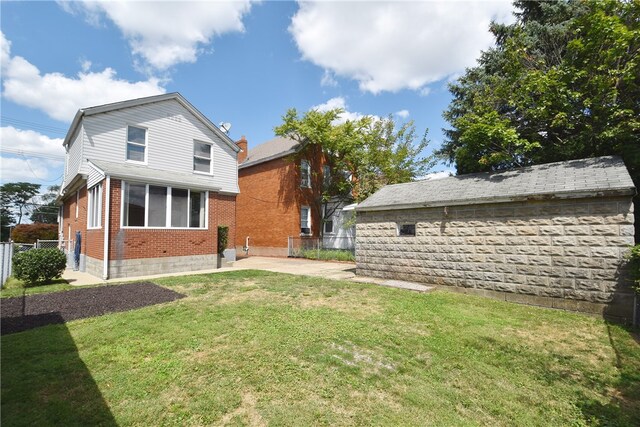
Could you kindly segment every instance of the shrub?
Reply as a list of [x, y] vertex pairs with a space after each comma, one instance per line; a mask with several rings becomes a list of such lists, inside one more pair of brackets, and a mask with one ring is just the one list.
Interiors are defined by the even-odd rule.
[[636, 292], [640, 293], [640, 244], [631, 247], [630, 252], [628, 257], [631, 275], [633, 282], [632, 286]]
[[43, 284], [61, 276], [66, 266], [66, 255], [60, 250], [52, 248], [46, 249], [33, 249], [15, 254], [13, 258], [13, 276], [18, 279], [25, 281], [28, 285]]
[[227, 226], [218, 226], [218, 255], [222, 255], [225, 249], [227, 249], [228, 241], [228, 237], [229, 227]]
[[37, 239], [44, 240], [58, 240], [58, 224], [32, 223], [34, 224], [22, 224], [18, 225], [13, 229], [12, 236], [13, 241], [19, 243], [36, 243]]

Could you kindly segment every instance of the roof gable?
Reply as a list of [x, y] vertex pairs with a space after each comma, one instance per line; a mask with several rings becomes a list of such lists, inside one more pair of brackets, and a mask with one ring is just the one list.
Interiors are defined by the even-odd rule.
[[544, 164], [497, 173], [482, 173], [456, 176], [435, 180], [421, 181], [385, 186], [360, 204], [357, 209], [361, 211], [375, 210], [408, 209], [426, 207], [447, 206], [531, 200], [593, 197], [600, 195], [635, 195], [635, 187], [622, 159], [616, 156], [603, 157]]
[[302, 145], [299, 142], [289, 138], [277, 137], [252, 148], [249, 152], [247, 157], [244, 162], [239, 165], [239, 169], [241, 169], [252, 166], [272, 160], [284, 157], [291, 154], [298, 152]]
[[178, 102], [220, 138], [236, 152], [240, 152], [240, 147], [206, 117], [190, 103], [178, 92], [171, 93], [141, 98], [129, 100], [97, 106], [80, 109], [75, 116], [63, 143], [63, 146], [68, 145], [76, 131], [82, 121], [83, 117], [98, 114], [155, 103], [164, 102], [174, 100]]

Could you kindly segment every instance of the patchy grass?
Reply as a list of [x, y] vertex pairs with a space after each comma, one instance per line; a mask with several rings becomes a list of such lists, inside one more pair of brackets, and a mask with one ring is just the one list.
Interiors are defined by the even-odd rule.
[[27, 285], [25, 282], [10, 276], [0, 291], [0, 298], [12, 297], [42, 293], [54, 292], [72, 289], [75, 288], [62, 278], [53, 280], [50, 282], [45, 284], [33, 285]]
[[301, 257], [308, 259], [317, 260], [328, 260], [348, 262], [355, 262], [355, 256], [353, 252], [348, 250], [330, 249], [309, 249], [301, 251]]
[[422, 294], [370, 285], [256, 271], [235, 272], [157, 279], [157, 283], [187, 295], [184, 299], [167, 304], [46, 327], [2, 337], [2, 425], [68, 425], [91, 424], [114, 425], [239, 425], [373, 425], [638, 425], [640, 421], [640, 347], [630, 331], [595, 318], [445, 292]]

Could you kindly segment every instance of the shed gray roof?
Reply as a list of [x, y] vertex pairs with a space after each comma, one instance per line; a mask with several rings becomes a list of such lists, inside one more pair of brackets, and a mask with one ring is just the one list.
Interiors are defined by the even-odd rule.
[[621, 158], [609, 156], [531, 166], [498, 173], [482, 173], [456, 176], [436, 180], [422, 181], [385, 186], [356, 207], [358, 211], [405, 209], [425, 207], [447, 206], [561, 198], [580, 198], [607, 195], [635, 195], [635, 188], [630, 176]]
[[174, 172], [169, 173], [165, 170], [154, 169], [144, 165], [137, 165], [118, 163], [99, 160], [89, 160], [89, 163], [98, 171], [104, 175], [109, 175], [115, 178], [136, 181], [143, 181], [146, 183], [180, 187], [193, 189], [218, 191], [221, 187], [214, 185], [213, 177], [201, 176], [194, 174]]
[[244, 162], [239, 165], [239, 169], [241, 169], [286, 156], [297, 152], [300, 147], [300, 143], [292, 139], [281, 137], [277, 137], [248, 150], [248, 155]]

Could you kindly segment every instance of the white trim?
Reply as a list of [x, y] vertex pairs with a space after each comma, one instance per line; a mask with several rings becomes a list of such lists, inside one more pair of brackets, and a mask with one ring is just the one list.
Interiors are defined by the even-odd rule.
[[[300, 231], [300, 236], [309, 236], [313, 235], [312, 226], [311, 210], [309, 206], [303, 205], [301, 206], [300, 207], [300, 221], [299, 226], [300, 230], [303, 228], [307, 228], [311, 231], [308, 233], [303, 233]], [[303, 227], [302, 226], [302, 211], [303, 209], [307, 209], [307, 223], [308, 227]]]
[[76, 190], [76, 196], [75, 215], [75, 219], [78, 219], [79, 215], [79, 207], [80, 193], [80, 189]]
[[[154, 230], [158, 229], [163, 230], [208, 230], [208, 201], [209, 191], [187, 188], [165, 186], [167, 189], [167, 197], [165, 227], [154, 226], [152, 227], [148, 225], [149, 213], [149, 189], [150, 185], [158, 186], [153, 184], [138, 182], [134, 181], [130, 182], [123, 180], [121, 186], [121, 205], [120, 228], [125, 229]], [[124, 226], [125, 210], [125, 187], [132, 184], [135, 185], [145, 185], [145, 217], [143, 226]], [[172, 191], [174, 188], [178, 190], [187, 190], [187, 227], [171, 227], [172, 198]], [[203, 194], [205, 198], [205, 211], [204, 226], [196, 227], [190, 227], [191, 193], [192, 191]]]
[[104, 243], [103, 252], [103, 278], [104, 280], [108, 279], [109, 275], [108, 267], [109, 263], [109, 233], [110, 227], [109, 228], [110, 209], [110, 195], [111, 179], [110, 175], [106, 176], [105, 200], [104, 231], [104, 235], [103, 239]]
[[[87, 229], [91, 230], [102, 229], [102, 202], [103, 198], [102, 183], [100, 183], [87, 190], [88, 205], [87, 220]], [[97, 211], [98, 216], [97, 221], [98, 226], [94, 225], [90, 226], [90, 224], [93, 224], [93, 211], [95, 203], [96, 197], [99, 201]], [[97, 197], [92, 194], [97, 188]]]
[[[210, 176], [213, 176], [213, 142], [207, 142], [193, 139], [193, 152], [194, 166], [193, 173]], [[209, 172], [197, 171], [195, 169], [195, 159], [205, 160], [209, 160]], [[201, 156], [196, 154], [196, 143], [206, 145], [209, 147], [209, 158]]]
[[[131, 163], [135, 164], [148, 165], [148, 150], [149, 146], [148, 142], [148, 138], [149, 128], [138, 125], [131, 124], [127, 124], [126, 129], [125, 139], [126, 143], [125, 148], [125, 163]], [[128, 158], [128, 148], [129, 144], [134, 145], [140, 147], [144, 147], [144, 161], [133, 160]], [[128, 136], [130, 127], [145, 130], [145, 140], [144, 144], [136, 143], [138, 142], [129, 141]]]

